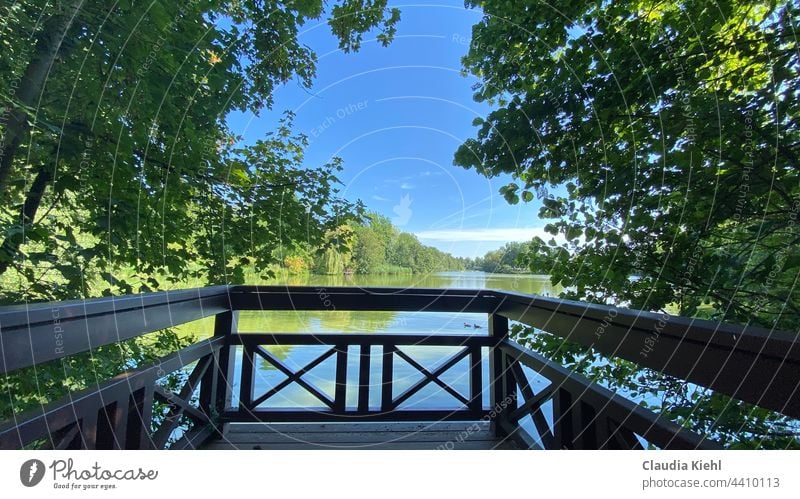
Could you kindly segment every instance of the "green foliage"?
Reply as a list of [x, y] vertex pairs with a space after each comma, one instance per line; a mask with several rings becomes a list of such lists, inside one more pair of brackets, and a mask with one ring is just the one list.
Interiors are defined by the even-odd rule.
[[[675, 304], [682, 315], [696, 315], [704, 304], [713, 319], [791, 329], [800, 326], [800, 292], [793, 282], [800, 269], [799, 237], [800, 179], [797, 168], [798, 126], [797, 89], [800, 85], [796, 32], [799, 7], [793, 2], [724, 2], [557, 2], [546, 8], [529, 9], [526, 4], [490, 1], [474, 2], [486, 15], [474, 28], [471, 50], [464, 60], [466, 69], [481, 79], [474, 98], [495, 102], [497, 109], [478, 122], [477, 137], [466, 142], [455, 155], [456, 163], [489, 176], [510, 173], [516, 181], [501, 190], [510, 202], [542, 200], [541, 217], [554, 219], [549, 228], [566, 242], [536, 240], [528, 262], [534, 269], [546, 269], [571, 298], [622, 303], [655, 311]], [[550, 193], [558, 185], [565, 195]]]
[[327, 248], [317, 260], [314, 270], [315, 273], [321, 275], [340, 275], [344, 273], [346, 268], [343, 254], [339, 251], [332, 248]]
[[[248, 259], [261, 272], [274, 262], [272, 249], [282, 242], [301, 240], [320, 245], [325, 232], [341, 224], [356, 207], [337, 198], [338, 159], [326, 165], [306, 165], [302, 154], [308, 139], [291, 131], [292, 114], [287, 114], [274, 132], [252, 146], [240, 147], [225, 122], [232, 111], [253, 112], [272, 106], [272, 94], [278, 86], [293, 79], [308, 87], [315, 75], [316, 55], [298, 40], [300, 26], [323, 16], [323, 2], [193, 1], [121, 2], [111, 8], [100, 1], [43, 2], [24, 1], [0, 7], [0, 31], [3, 47], [0, 63], [0, 108], [4, 111], [3, 132], [25, 133], [26, 127], [9, 120], [24, 110], [31, 125], [16, 150], [5, 140], [1, 157], [11, 160], [7, 185], [0, 184], [0, 274], [4, 275], [1, 302], [85, 297], [98, 293], [85, 283], [105, 279], [104, 294], [153, 290], [164, 284], [159, 275], [175, 282], [201, 278], [211, 283], [242, 282], [240, 259]], [[351, 49], [357, 49], [361, 34], [378, 27], [388, 43], [399, 14], [358, 0], [343, 0], [330, 6], [332, 33]], [[17, 99], [20, 81], [44, 69], [47, 74], [36, 109], [28, 109]], [[66, 36], [53, 41], [42, 19], [66, 21]], [[48, 47], [57, 51], [52, 67], [43, 67]], [[68, 7], [80, 7], [71, 24], [64, 19]]]
[[432, 247], [423, 245], [414, 235], [400, 231], [385, 217], [376, 213], [367, 213], [360, 223], [346, 224], [326, 233], [325, 241], [319, 250], [313, 270], [315, 274], [328, 275], [338, 275], [344, 273], [371, 274], [400, 274], [423, 273], [451, 270], [461, 270], [465, 268], [466, 259], [460, 259]]
[[382, 264], [371, 268], [369, 273], [373, 275], [410, 275], [414, 273], [412, 269], [407, 267], [401, 267], [396, 265], [386, 264]]
[[499, 249], [487, 252], [484, 256], [476, 259], [472, 264], [473, 268], [487, 272], [494, 273], [515, 273], [528, 272], [527, 267], [520, 257], [525, 254], [529, 248], [529, 244], [521, 242], [509, 242]]
[[[678, 309], [679, 314], [793, 330], [800, 326], [800, 291], [795, 283], [800, 270], [800, 175], [798, 171], [798, 96], [800, 63], [796, 37], [799, 15], [797, 2], [780, 1], [662, 2], [646, 1], [582, 2], [560, 1], [531, 8], [526, 2], [470, 1], [485, 14], [473, 30], [472, 46], [463, 61], [466, 70], [480, 79], [474, 99], [493, 103], [495, 110], [475, 123], [478, 132], [455, 152], [455, 163], [490, 177], [508, 173], [515, 181], [501, 190], [509, 203], [541, 201], [540, 218], [552, 219], [546, 230], [564, 242], [536, 238], [523, 259], [532, 270], [551, 274], [553, 283], [564, 287], [563, 297], [606, 303], [611, 302], [647, 310]], [[677, 381], [659, 377], [659, 388], [636, 387], [667, 398], [663, 408], [670, 416], [699, 431], [712, 430], [729, 446], [761, 445], [767, 447], [797, 446], [797, 427], [783, 417], [717, 395], [693, 392]], [[632, 382], [640, 373], [645, 385], [652, 386], [652, 373], [615, 361], [598, 368], [591, 355], [579, 365], [613, 387]], [[532, 344], [545, 353], [579, 358], [587, 353], [561, 342], [537, 340]]]
[[374, 26], [380, 26], [380, 32], [376, 37], [379, 42], [385, 46], [390, 43], [396, 32], [396, 25], [400, 19], [400, 10], [396, 8], [387, 9], [388, 0], [356, 0], [334, 6], [332, 10], [332, 17], [328, 22], [332, 31], [340, 40], [339, 46], [344, 52], [356, 51], [360, 48], [363, 38], [363, 33], [367, 32]]
[[381, 239], [380, 235], [369, 226], [358, 226], [355, 232], [356, 239], [353, 257], [355, 264], [356, 273], [365, 274], [376, 273], [377, 270], [386, 264], [386, 243]]

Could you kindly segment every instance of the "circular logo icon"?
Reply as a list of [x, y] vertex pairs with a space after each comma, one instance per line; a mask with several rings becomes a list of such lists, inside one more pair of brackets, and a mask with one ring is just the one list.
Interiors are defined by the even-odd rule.
[[20, 469], [20, 479], [23, 485], [27, 487], [33, 487], [40, 483], [44, 476], [45, 470], [45, 466], [43, 462], [37, 459], [30, 459], [23, 463]]

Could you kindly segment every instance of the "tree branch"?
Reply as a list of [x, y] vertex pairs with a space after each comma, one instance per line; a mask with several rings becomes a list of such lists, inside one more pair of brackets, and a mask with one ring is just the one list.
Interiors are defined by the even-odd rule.
[[19, 147], [28, 134], [30, 126], [25, 108], [31, 108], [35, 106], [69, 29], [85, 0], [72, 0], [66, 4], [64, 11], [48, 20], [44, 25], [39, 35], [35, 52], [24, 73], [19, 86], [19, 91], [16, 96], [19, 106], [8, 108], [2, 121], [6, 123], [4, 137], [4, 142], [0, 155], [0, 197], [4, 196], [8, 186], [8, 182], [13, 166], [13, 161]]

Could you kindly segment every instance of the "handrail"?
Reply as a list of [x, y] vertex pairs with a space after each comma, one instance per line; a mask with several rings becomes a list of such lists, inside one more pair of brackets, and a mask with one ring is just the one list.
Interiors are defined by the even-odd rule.
[[[344, 344], [359, 347], [368, 354], [372, 346], [392, 352], [399, 344], [455, 345], [466, 341], [473, 349], [490, 348], [491, 376], [502, 380], [502, 384], [490, 383], [495, 403], [497, 394], [524, 381], [521, 364], [556, 369], [528, 351], [516, 361], [511, 354], [519, 347], [508, 341], [508, 320], [517, 321], [596, 350], [609, 357], [619, 357], [793, 417], [800, 417], [800, 347], [795, 333], [724, 324], [601, 305], [493, 290], [420, 288], [265, 286], [219, 286], [204, 288], [87, 300], [0, 307], [0, 374], [85, 351], [205, 317], [216, 316], [215, 336], [222, 346], [207, 354], [185, 390], [191, 390], [199, 382], [204, 410], [222, 420], [239, 420], [244, 416], [228, 406], [232, 382], [233, 357], [237, 346], [271, 361], [259, 345], [282, 344], [326, 344], [338, 349]], [[316, 310], [465, 312], [489, 314], [489, 335], [347, 335], [331, 333], [315, 335], [237, 334], [234, 314], [240, 310]], [[183, 399], [151, 386], [148, 395], [167, 400], [175, 414], [201, 419], [201, 414]], [[575, 391], [526, 395], [523, 405], [512, 410], [516, 418], [536, 409], [550, 396], [576, 397]], [[664, 436], [683, 434], [681, 429], [657, 423], [659, 433], [646, 435], [668, 446], [674, 446]], [[629, 426], [613, 433], [616, 446], [636, 445]], [[326, 415], [311, 415], [302, 411], [277, 411], [269, 416], [289, 419], [299, 417], [324, 420]], [[469, 409], [450, 417], [465, 418], [484, 412], [475, 405], [473, 392]], [[370, 417], [391, 419], [391, 414], [363, 411]], [[687, 446], [707, 442], [689, 437], [680, 439]], [[640, 413], [635, 407], [615, 402], [611, 406]], [[445, 413], [430, 410], [418, 415], [431, 418]], [[359, 368], [362, 379], [370, 366], [362, 362]], [[598, 409], [584, 398], [588, 413]], [[388, 404], [398, 417], [410, 416]], [[552, 372], [550, 377], [565, 377], [568, 372]], [[473, 366], [478, 355], [476, 350], [469, 355]], [[25, 420], [48, 421], [26, 414]], [[422, 371], [426, 378], [435, 381], [432, 372]], [[366, 392], [360, 387], [359, 400], [363, 402]], [[193, 433], [182, 445], [200, 437]], [[499, 374], [505, 369], [510, 371], [510, 377]], [[337, 352], [337, 362], [342, 362], [342, 353]], [[470, 374], [477, 387], [477, 374]], [[336, 399], [337, 408], [341, 409], [341, 399]], [[557, 445], [554, 435], [548, 443]], [[580, 379], [571, 373], [570, 381]], [[166, 429], [158, 436], [162, 442]]]
[[[241, 380], [238, 391], [238, 404], [226, 407], [222, 418], [227, 421], [364, 421], [479, 420], [487, 414], [482, 404], [483, 382], [481, 359], [481, 348], [497, 346], [497, 339], [487, 335], [465, 334], [424, 335], [420, 334], [375, 334], [241, 333], [230, 336], [231, 345], [241, 345]], [[313, 345], [326, 347], [322, 352], [307, 360], [307, 364], [299, 369], [286, 365], [265, 348], [273, 345], [294, 346]], [[260, 406], [292, 383], [296, 383], [322, 407], [300, 407], [288, 409]], [[401, 407], [404, 403], [429, 384], [436, 384], [451, 396], [455, 405], [435, 408]], [[450, 356], [434, 368], [428, 369], [399, 347], [452, 347]], [[331, 397], [304, 379], [304, 375], [331, 357], [336, 359], [331, 376], [336, 391]], [[257, 359], [269, 364], [286, 376], [284, 380], [269, 389], [255, 390], [255, 363]], [[397, 358], [401, 360], [424, 376], [399, 394], [394, 394], [395, 378], [394, 363]], [[464, 380], [469, 382], [469, 394], [460, 393], [439, 377], [466, 360], [468, 365]], [[357, 365], [357, 404], [351, 408], [347, 403], [348, 367], [351, 358]], [[371, 380], [373, 358], [380, 359], [380, 383]], [[381, 389], [377, 399], [370, 392], [370, 387], [380, 384]], [[350, 352], [350, 347], [357, 347], [356, 352]]]
[[80, 353], [102, 346], [118, 342], [230, 310], [230, 302], [228, 298], [229, 286], [213, 287], [59, 302], [40, 303], [0, 307], [0, 374]]
[[[551, 381], [552, 392], [537, 400], [534, 410], [540, 408], [544, 401], [551, 398], [560, 399], [555, 416], [555, 433], [553, 437], [558, 443], [557, 448], [608, 448], [623, 430], [636, 433], [649, 442], [663, 449], [720, 449], [719, 444], [685, 429], [624, 397], [584, 378], [532, 351], [508, 340], [504, 340], [499, 346], [503, 354], [508, 356], [510, 362], [519, 362], [531, 368], [536, 373]], [[629, 438], [626, 443], [635, 449], [638, 442]], [[573, 426], [568, 435], [561, 429], [566, 426]], [[583, 428], [574, 427], [577, 421], [583, 422]], [[516, 382], [520, 383], [519, 377], [525, 377], [517, 371]], [[608, 422], [617, 423], [613, 427]], [[565, 403], [564, 396], [569, 399]]]
[[411, 311], [477, 313], [490, 313], [498, 306], [502, 293], [497, 291], [481, 289], [466, 289], [351, 287], [272, 286], [257, 286], [232, 286], [230, 292], [233, 310], [312, 310], [385, 311]]
[[753, 326], [737, 326], [710, 321], [560, 299], [503, 292], [503, 300], [496, 313], [511, 320], [518, 321], [584, 346], [594, 348], [606, 356], [626, 359], [648, 368], [677, 377], [751, 403], [794, 417], [800, 417], [800, 343], [800, 333], [767, 330]]
[[[153, 400], [155, 381], [166, 373], [171, 373], [190, 363], [212, 355], [225, 345], [222, 337], [198, 342], [178, 352], [161, 359], [156, 363], [123, 373], [107, 381], [73, 394], [66, 398], [20, 414], [0, 427], [0, 449], [20, 448], [39, 439], [47, 439], [53, 448], [59, 448], [59, 438], [52, 438], [55, 431], [74, 426], [76, 430], [71, 434], [61, 435], [60, 439], [65, 446], [71, 444], [73, 438], [79, 439], [77, 446], [83, 448], [103, 448], [98, 442], [98, 438], [106, 438], [107, 448], [148, 448], [151, 443], [151, 437], [140, 429], [149, 428], [151, 424], [149, 410], [144, 405]], [[97, 433], [104, 424], [108, 430], [104, 436]]]

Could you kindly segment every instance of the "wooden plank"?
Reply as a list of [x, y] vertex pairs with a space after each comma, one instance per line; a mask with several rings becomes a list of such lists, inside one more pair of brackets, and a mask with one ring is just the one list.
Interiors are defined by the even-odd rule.
[[553, 421], [555, 440], [556, 445], [553, 449], [572, 449], [573, 445], [575, 430], [580, 431], [579, 427], [576, 428], [574, 419], [572, 417], [571, 407], [576, 403], [571, 392], [561, 388], [557, 388], [553, 398]]
[[286, 433], [303, 432], [301, 433], [320, 432], [328, 433], [333, 432], [350, 432], [357, 431], [380, 432], [399, 432], [436, 431], [443, 432], [460, 431], [466, 427], [477, 425], [482, 430], [491, 428], [491, 423], [484, 421], [457, 421], [453, 422], [441, 421], [431, 421], [414, 423], [400, 422], [360, 422], [356, 423], [348, 422], [318, 423], [230, 423], [225, 435], [236, 433], [252, 433], [276, 431]]
[[113, 426], [114, 436], [114, 441], [113, 450], [124, 450], [126, 447], [126, 440], [128, 419], [128, 415], [130, 412], [130, 407], [131, 397], [124, 397], [117, 401], [115, 405], [116, 409], [111, 422]]
[[348, 349], [345, 343], [336, 344], [336, 363], [334, 401], [334, 410], [338, 412], [344, 412], [346, 408], [347, 377]]
[[[423, 371], [425, 377], [407, 389], [391, 402], [394, 409], [397, 407], [416, 393], [417, 393], [429, 383], [438, 379], [444, 373], [454, 366], [469, 354], [469, 350], [465, 348], [454, 355], [442, 364], [437, 367], [433, 372], [428, 373], [427, 370]], [[404, 355], [406, 362], [412, 362], [409, 357]], [[397, 354], [400, 355], [404, 353], [398, 349]]]
[[261, 424], [231, 423], [223, 439], [210, 441], [203, 448], [216, 449], [249, 449], [256, 448], [273, 450], [286, 449], [476, 449], [511, 448], [510, 442], [499, 439], [494, 436], [491, 423], [485, 420], [450, 422], [435, 421], [415, 423], [352, 423], [295, 423]]
[[81, 449], [85, 449], [92, 450], [96, 449], [96, 440], [98, 421], [98, 415], [97, 410], [90, 410], [85, 413], [80, 422], [80, 434], [82, 442]]
[[480, 412], [483, 406], [482, 395], [482, 362], [481, 347], [470, 346], [470, 360], [469, 373], [470, 371], [469, 386], [470, 399], [467, 406], [473, 411]]
[[552, 383], [541, 390], [532, 398], [525, 400], [518, 408], [513, 410], [508, 416], [508, 420], [513, 423], [517, 422], [523, 417], [538, 409], [548, 401], [555, 394], [555, 387]]
[[[227, 344], [227, 338], [226, 343], [213, 357], [213, 363], [205, 374], [201, 383], [201, 387], [199, 404], [200, 410], [204, 411], [210, 417], [229, 408], [233, 393], [233, 366], [235, 366], [235, 348]], [[236, 312], [229, 311], [215, 315], [214, 337], [226, 338], [236, 333]]]
[[102, 407], [99, 411], [97, 420], [98, 426], [96, 441], [96, 448], [102, 450], [111, 449], [118, 450], [124, 448], [124, 439], [127, 423], [127, 417], [129, 408], [128, 404], [129, 400], [124, 399]]
[[602, 442], [598, 441], [598, 427], [605, 426], [602, 420], [597, 414], [594, 407], [582, 401], [579, 401], [576, 408], [573, 409], [573, 419], [575, 427], [579, 429], [576, 433], [575, 440], [575, 448], [583, 450], [592, 450], [602, 447]]
[[[222, 420], [226, 422], [251, 422], [255, 421], [282, 422], [334, 422], [352, 420], [355, 416], [361, 421], [400, 421], [404, 422], [435, 421], [466, 421], [475, 419], [476, 415], [473, 411], [465, 410], [455, 410], [451, 408], [415, 410], [371, 411], [367, 413], [361, 413], [354, 411], [339, 413], [332, 411], [313, 409], [259, 409], [244, 411], [236, 411], [226, 412], [221, 415]], [[490, 412], [482, 411], [481, 417], [486, 417]]]
[[[293, 376], [295, 373], [278, 359], [265, 349], [259, 346], [255, 348], [255, 353], [262, 357], [284, 374], [289, 377]], [[316, 387], [302, 379], [301, 377], [296, 377], [294, 381], [330, 408], [333, 409], [334, 405], [334, 401], [328, 396], [316, 388]], [[252, 407], [252, 403], [250, 405], [244, 407]], [[333, 351], [333, 348], [329, 353]]]
[[94, 349], [101, 346], [119, 342], [141, 335], [223, 312], [229, 309], [226, 286], [83, 300], [0, 307], [0, 373], [6, 373], [22, 368]]
[[380, 334], [324, 333], [314, 334], [273, 332], [275, 333], [241, 333], [230, 337], [231, 344], [253, 346], [284, 345], [336, 345], [342, 343], [353, 345], [414, 346], [418, 345], [433, 346], [494, 346], [497, 341], [486, 335], [480, 334], [469, 335], [461, 334], [452, 334], [442, 335], [426, 333], [392, 334]]
[[233, 308], [239, 310], [303, 310], [406, 311], [487, 313], [497, 308], [499, 301], [499, 294], [494, 291], [475, 289], [404, 288], [320, 287], [298, 286], [235, 286], [230, 289]]
[[506, 420], [499, 420], [498, 424], [504, 426], [503, 431], [507, 436], [504, 438], [515, 442], [522, 449], [531, 449], [542, 450], [544, 449], [535, 438], [522, 427], [518, 425], [513, 424]]
[[[294, 372], [285, 379], [273, 387], [264, 394], [252, 401], [251, 406], [255, 408], [273, 396], [292, 383], [297, 381], [304, 375], [335, 354], [337, 354], [337, 349], [335, 347], [328, 350], [297, 371]], [[337, 357], [337, 370], [339, 360]], [[337, 391], [339, 388], [337, 384]], [[339, 352], [338, 356], [341, 356]]]
[[226, 435], [223, 441], [234, 443], [302, 443], [306, 442], [317, 443], [376, 443], [410, 441], [420, 442], [425, 441], [447, 442], [474, 441], [485, 440], [494, 441], [498, 440], [489, 429], [478, 431], [469, 431], [465, 429], [461, 431], [440, 432], [436, 431], [406, 432], [376, 432], [360, 431], [356, 433], [346, 432], [311, 432], [303, 433], [299, 432], [285, 433], [276, 432], [248, 433], [239, 432]]
[[502, 315], [586, 346], [593, 347], [605, 355], [629, 360], [638, 364], [796, 418], [800, 417], [800, 371], [800, 337], [798, 333], [763, 329], [758, 327], [730, 325], [709, 321], [545, 297], [502, 293], [505, 298], [497, 311]]
[[[544, 416], [541, 411], [541, 404], [529, 413], [539, 435], [539, 438], [546, 449], [553, 448], [554, 438], [553, 434]], [[536, 399], [536, 395], [531, 387], [522, 367], [518, 362], [511, 364], [510, 368], [517, 385], [518, 385], [526, 401]]]
[[[624, 327], [634, 335], [642, 331], [651, 332], [658, 330], [662, 336], [672, 336], [711, 347], [736, 348], [754, 353], [783, 358], [790, 349], [790, 355], [785, 361], [800, 361], [800, 352], [797, 348], [798, 333], [773, 330], [748, 325], [744, 326], [618, 307], [557, 298], [502, 291], [498, 292], [502, 297], [502, 303], [496, 312], [514, 320], [520, 320], [541, 329], [548, 330], [547, 318], [571, 316], [573, 326], [569, 330], [578, 339], [569, 338], [576, 342], [588, 335], [596, 338], [594, 328], [584, 331], [578, 330], [590, 325], [589, 320], [598, 325], [605, 322], [615, 327]], [[560, 335], [566, 331], [552, 332]], [[553, 323], [551, 329], [556, 329], [557, 325]], [[526, 316], [525, 310], [532, 312]]]
[[[397, 349], [396, 354], [417, 370], [424, 375], [428, 382], [433, 382], [465, 406], [469, 406], [469, 400], [453, 388], [431, 372], [403, 351]], [[471, 350], [467, 350], [458, 353], [455, 355], [462, 355], [462, 358], [468, 354], [471, 355]], [[481, 407], [470, 407], [470, 409], [479, 411]], [[406, 401], [412, 394], [408, 394], [407, 392], [402, 395], [407, 396]], [[395, 402], [395, 407], [398, 403], [400, 402]], [[400, 400], [400, 396], [398, 396], [398, 400]], [[421, 389], [423, 385], [419, 387]]]
[[290, 423], [266, 424], [232, 423], [223, 439], [211, 441], [204, 448], [217, 449], [250, 448], [273, 449], [340, 448], [353, 449], [475, 449], [508, 448], [509, 443], [495, 437], [493, 433], [492, 424], [485, 420], [450, 422], [437, 421], [414, 423], [363, 423]]
[[187, 450], [198, 449], [208, 441], [209, 441], [212, 436], [221, 434], [222, 432], [214, 426], [210, 425], [197, 425], [188, 431], [177, 441], [170, 447], [170, 450]]
[[153, 392], [151, 388], [152, 384], [155, 380], [153, 377], [141, 388], [131, 393], [129, 403], [129, 411], [127, 417], [126, 427], [125, 448], [129, 450], [149, 449], [153, 448], [150, 436], [150, 430], [152, 418]]
[[621, 426], [609, 419], [607, 421], [611, 439], [619, 448], [627, 450], [642, 450], [643, 446], [632, 431]]
[[[644, 408], [622, 396], [586, 379], [530, 350], [510, 341], [504, 341], [501, 345], [502, 350], [510, 357], [530, 367], [539, 374], [549, 379], [557, 386], [566, 392], [578, 393], [583, 401], [600, 408], [601, 417], [608, 417], [623, 422], [626, 427], [657, 445], [673, 449], [720, 449], [719, 444], [694, 433]], [[558, 405], [558, 400], [554, 399]]]
[[353, 444], [349, 445], [339, 444], [282, 443], [270, 444], [262, 444], [258, 443], [250, 444], [235, 444], [215, 441], [204, 446], [203, 450], [330, 450], [496, 450], [508, 448], [508, 444], [501, 441], [488, 441], [462, 442], [450, 448], [446, 446], [448, 442], [413, 442], [370, 444]]
[[[168, 418], [178, 417], [184, 415], [190, 418], [196, 423], [210, 423], [209, 417], [203, 412], [191, 404], [189, 400], [182, 399], [177, 395], [159, 385], [154, 386], [155, 396], [162, 401], [170, 405], [171, 409], [166, 416]], [[173, 427], [166, 436], [169, 437], [169, 435], [174, 429]], [[160, 441], [154, 437], [154, 441]], [[162, 430], [159, 427], [159, 432]], [[168, 431], [165, 428], [164, 432]]]
[[[222, 338], [203, 340], [164, 358], [151, 365], [123, 373], [116, 377], [97, 386], [75, 393], [39, 408], [33, 409], [17, 416], [15, 421], [9, 421], [0, 427], [0, 449], [20, 448], [74, 422], [76, 417], [94, 411], [114, 401], [126, 399], [146, 387], [151, 387], [156, 375], [172, 372], [219, 349], [225, 343]], [[128, 441], [128, 445], [137, 445]]]
[[[495, 418], [499, 420], [507, 420], [509, 411], [515, 408], [507, 406], [505, 410], [501, 410], [508, 401], [516, 399], [516, 387], [507, 382], [512, 379], [505, 366], [505, 355], [499, 347], [499, 342], [504, 341], [508, 335], [508, 318], [495, 314], [489, 314], [488, 323], [489, 334], [494, 343], [489, 348], [489, 397], [491, 409], [496, 414]], [[495, 431], [499, 437], [507, 436], [504, 424], [495, 424]]]
[[255, 358], [255, 346], [246, 345], [242, 348], [241, 365], [241, 374], [239, 392], [239, 410], [249, 410], [253, 408], [253, 399], [254, 395], [253, 390], [255, 373], [256, 371], [254, 366]]
[[385, 345], [381, 348], [383, 353], [382, 360], [382, 375], [381, 398], [381, 410], [388, 411], [392, 409], [393, 391], [393, 363], [395, 352], [397, 351], [397, 347], [393, 345]]
[[78, 423], [75, 423], [62, 430], [58, 430], [51, 441], [49, 446], [54, 450], [66, 450], [78, 448], [77, 441], [81, 440], [79, 435], [80, 427]]

